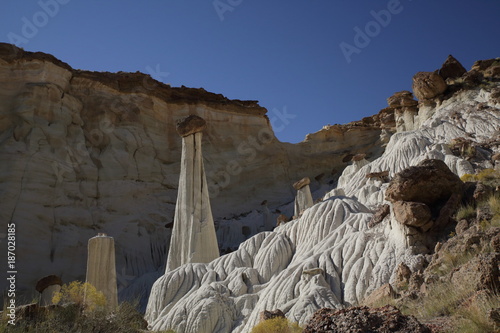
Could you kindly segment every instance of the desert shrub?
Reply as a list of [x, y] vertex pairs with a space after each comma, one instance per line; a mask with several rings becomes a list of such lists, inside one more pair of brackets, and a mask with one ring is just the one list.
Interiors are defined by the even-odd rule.
[[91, 284], [75, 281], [62, 287], [60, 292], [55, 295], [53, 300], [57, 305], [46, 307], [40, 307], [37, 311], [36, 316], [28, 318], [20, 318], [15, 326], [8, 325], [6, 320], [0, 321], [0, 332], [4, 332], [15, 333], [19, 332], [34, 333], [51, 333], [55, 332], [106, 333], [116, 332], [125, 333], [138, 333], [142, 332], [148, 327], [143, 317], [137, 310], [138, 304], [122, 303], [115, 309], [111, 313], [106, 307], [106, 301], [104, 295], [98, 291]]
[[106, 304], [106, 299], [103, 293], [97, 290], [94, 286], [89, 283], [83, 283], [79, 281], [74, 281], [70, 283], [62, 286], [61, 290], [54, 295], [52, 301], [55, 304], [75, 304], [81, 308], [84, 308], [89, 311], [95, 311], [104, 308]]
[[500, 185], [500, 171], [493, 169], [485, 169], [483, 170], [482, 170], [476, 174], [472, 175], [473, 174], [464, 174], [461, 178], [462, 181], [467, 182], [477, 182], [479, 181], [487, 185], [493, 186], [497, 186]]
[[304, 330], [296, 323], [293, 323], [285, 318], [275, 318], [271, 319], [265, 320], [258, 324], [252, 329], [251, 333], [300, 333]]

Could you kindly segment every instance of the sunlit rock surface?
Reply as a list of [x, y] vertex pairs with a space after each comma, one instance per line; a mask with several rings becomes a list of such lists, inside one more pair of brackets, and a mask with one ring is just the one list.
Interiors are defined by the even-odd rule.
[[[346, 165], [342, 160], [347, 150], [379, 156], [383, 150], [380, 139], [381, 129], [377, 123], [360, 126], [339, 125], [333, 130], [320, 131], [299, 144], [282, 143], [277, 140], [272, 129], [285, 130], [290, 122], [299, 120], [292, 107], [275, 106], [269, 111], [252, 101], [231, 100], [203, 89], [176, 88], [160, 83], [141, 73], [114, 73], [78, 71], [48, 54], [26, 52], [7, 44], [0, 44], [0, 218], [3, 223], [15, 222], [17, 226], [17, 268], [21, 273], [17, 281], [18, 295], [32, 295], [38, 279], [51, 274], [59, 275], [65, 284], [76, 279], [84, 282], [88, 239], [99, 233], [105, 233], [115, 239], [117, 276], [119, 296], [133, 299], [142, 294], [144, 306], [152, 283], [164, 272], [174, 215], [181, 160], [181, 139], [175, 129], [176, 121], [190, 114], [201, 116], [208, 122], [203, 137], [204, 161], [213, 214], [221, 247], [235, 249], [243, 241], [260, 231], [272, 229], [271, 221], [276, 221], [278, 207], [290, 217], [293, 213], [294, 190], [291, 184], [305, 175], [312, 177], [311, 189], [317, 197], [323, 195]], [[266, 199], [268, 212], [260, 204]], [[0, 243], [5, 242], [5, 234], [0, 234]], [[5, 287], [7, 281], [0, 281], [0, 288]]]
[[[448, 168], [457, 175], [474, 172], [474, 167], [493, 167], [492, 156], [499, 151], [500, 109], [490, 99], [491, 87], [487, 89], [475, 89], [459, 92], [433, 109], [428, 109], [416, 123], [422, 123], [417, 130], [398, 133], [392, 136], [383, 155], [371, 162], [360, 157], [353, 160], [340, 177], [337, 187], [323, 197], [323, 201], [306, 210], [301, 217], [270, 232], [261, 233], [244, 242], [237, 250], [206, 265], [187, 265], [166, 274], [154, 283], [147, 308], [146, 318], [154, 330], [172, 329], [185, 332], [248, 332], [259, 320], [259, 313], [264, 310], [281, 309], [290, 320], [304, 324], [315, 311], [323, 307], [338, 308], [357, 304], [374, 290], [389, 282], [394, 282], [396, 269], [401, 262], [413, 271], [420, 269], [428, 244], [420, 240], [413, 227], [398, 222], [394, 215], [392, 203], [385, 200], [385, 191], [389, 184], [378, 177], [367, 177], [368, 174], [387, 172], [390, 179], [397, 173], [426, 159], [436, 159], [444, 161]], [[475, 144], [488, 146], [488, 157], [469, 161], [452, 153], [447, 144], [456, 137], [469, 137]], [[371, 228], [367, 227], [375, 210], [382, 204], [389, 205], [391, 213]], [[425, 231], [416, 231], [424, 236]]]

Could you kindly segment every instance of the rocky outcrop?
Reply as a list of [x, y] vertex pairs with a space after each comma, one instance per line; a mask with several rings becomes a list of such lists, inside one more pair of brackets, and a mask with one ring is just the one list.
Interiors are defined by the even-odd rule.
[[44, 277], [37, 282], [35, 289], [41, 294], [40, 299], [40, 305], [44, 306], [53, 304], [52, 300], [55, 294], [61, 290], [62, 282], [59, 276], [53, 275], [48, 276]]
[[298, 181], [293, 184], [294, 189], [297, 191], [294, 207], [294, 216], [297, 217], [301, 216], [305, 210], [313, 205], [313, 201], [309, 185], [310, 184], [310, 180], [307, 176]]
[[413, 107], [417, 107], [418, 103], [417, 101], [413, 99], [413, 94], [409, 91], [401, 91], [396, 93], [392, 96], [387, 99], [387, 104], [388, 102], [389, 107], [394, 108]]
[[390, 213], [390, 207], [388, 204], [384, 204], [377, 208], [368, 225], [371, 228], [383, 221]]
[[467, 72], [467, 71], [458, 60], [451, 55], [450, 54], [439, 70], [439, 74], [445, 81], [448, 79], [455, 79], [460, 77]]
[[436, 203], [445, 202], [450, 198], [452, 194], [462, 192], [463, 183], [457, 175], [453, 173], [443, 161], [439, 160], [424, 160], [416, 166], [410, 167], [395, 175], [386, 191], [386, 198], [392, 202], [399, 201], [411, 201], [424, 203], [431, 206]]
[[444, 79], [436, 72], [418, 72], [413, 78], [413, 83], [412, 87], [414, 95], [420, 100], [425, 100], [432, 99], [440, 95], [446, 91], [447, 85]]
[[206, 121], [199, 116], [191, 115], [177, 122], [177, 130], [182, 139], [182, 145], [181, 166], [177, 200], [174, 218], [174, 223], [166, 267], [167, 272], [188, 263], [207, 263], [219, 257], [219, 251], [212, 214], [202, 154], [202, 132], [206, 127]]
[[279, 309], [272, 311], [264, 310], [260, 315], [260, 321], [262, 321], [277, 318], [285, 318], [285, 316], [283, 312], [280, 310]]
[[427, 231], [425, 226], [429, 225], [432, 215], [429, 206], [424, 203], [419, 202], [397, 201], [393, 204], [394, 215], [397, 221], [408, 226], [419, 228], [423, 228], [423, 231]]
[[88, 246], [87, 271], [86, 278], [86, 282], [90, 284], [96, 288], [96, 290], [102, 292], [106, 298], [106, 305], [109, 310], [114, 310], [118, 305], [117, 282], [116, 276], [115, 251], [114, 238], [101, 233], [94, 237], [88, 240]]
[[416, 166], [408, 168], [395, 175], [385, 193], [387, 200], [391, 201], [395, 220], [408, 228], [407, 233], [409, 245], [423, 245], [429, 249], [433, 248], [436, 240], [436, 235], [431, 237], [427, 233], [431, 230], [442, 230], [450, 224], [450, 218], [459, 205], [463, 188], [463, 184], [459, 177], [451, 171], [442, 160], [424, 160]]
[[305, 328], [304, 333], [338, 333], [371, 332], [403, 332], [426, 333], [431, 333], [430, 329], [411, 316], [405, 316], [395, 307], [389, 305], [384, 307], [372, 309], [367, 307], [355, 307], [341, 310], [327, 309], [322, 309], [315, 313]]

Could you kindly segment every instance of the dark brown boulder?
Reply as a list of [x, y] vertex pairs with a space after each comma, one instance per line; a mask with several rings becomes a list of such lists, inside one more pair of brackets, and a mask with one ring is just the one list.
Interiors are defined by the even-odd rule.
[[271, 311], [265, 310], [260, 313], [260, 321], [262, 321], [277, 318], [285, 318], [285, 316], [283, 312], [281, 310], [277, 309], [278, 310]]
[[463, 183], [457, 175], [452, 172], [442, 160], [431, 159], [423, 161], [416, 166], [410, 167], [395, 175], [386, 191], [386, 199], [392, 202], [401, 201], [408, 201], [424, 203], [431, 207], [440, 203], [444, 204], [448, 201], [452, 194], [462, 192]]
[[387, 99], [388, 105], [391, 107], [413, 107], [418, 105], [417, 101], [413, 99], [413, 94], [409, 91], [399, 91], [401, 92], [397, 92], [392, 96]]
[[191, 115], [179, 120], [176, 125], [176, 129], [179, 135], [183, 137], [199, 132], [203, 131], [206, 127], [206, 121], [202, 118], [198, 116], [194, 115]]
[[439, 75], [445, 80], [449, 78], [452, 79], [458, 78], [460, 77], [467, 72], [466, 70], [458, 60], [451, 55], [449, 55], [445, 62], [443, 64], [439, 71]]
[[39, 280], [38, 281], [35, 288], [39, 293], [41, 293], [48, 287], [54, 285], [62, 285], [63, 284], [61, 278], [55, 275], [51, 275], [43, 277]]
[[426, 326], [422, 324], [413, 316], [405, 316], [394, 306], [388, 305], [380, 308], [355, 307], [339, 310], [324, 308], [319, 310], [312, 316], [303, 332], [308, 333], [350, 333], [373, 332], [396, 332], [419, 333], [431, 333], [431, 330]]
[[372, 217], [368, 224], [368, 227], [371, 228], [383, 221], [383, 220], [390, 212], [390, 207], [388, 204], [384, 204], [380, 206], [379, 206], [377, 210], [373, 216]]
[[447, 85], [443, 78], [437, 72], [419, 72], [413, 76], [413, 83], [412, 87], [414, 95], [420, 100], [432, 99], [443, 93], [447, 89]]
[[396, 201], [393, 205], [394, 215], [397, 221], [402, 224], [413, 227], [421, 228], [428, 224], [431, 219], [431, 211], [429, 207], [425, 204], [420, 202], [416, 202]]

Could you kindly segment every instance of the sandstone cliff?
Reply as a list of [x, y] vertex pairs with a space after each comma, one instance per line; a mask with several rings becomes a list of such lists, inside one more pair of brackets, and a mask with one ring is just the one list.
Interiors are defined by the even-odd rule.
[[[208, 120], [202, 143], [210, 196], [220, 244], [222, 248], [234, 248], [247, 238], [265, 228], [279, 215], [276, 207], [289, 216], [293, 215], [294, 182], [305, 176], [312, 177], [311, 189], [321, 196], [349, 162], [348, 154], [367, 153], [374, 158], [383, 152], [380, 126], [372, 124], [336, 126], [313, 135], [303, 142], [295, 145], [279, 142], [274, 135], [271, 123], [286, 130], [286, 122], [278, 112], [268, 112], [254, 101], [230, 100], [221, 95], [210, 93], [202, 89], [176, 88], [160, 83], [141, 73], [103, 73], [75, 70], [51, 55], [27, 52], [7, 44], [0, 44], [0, 216], [2, 223], [16, 222], [17, 226], [17, 254], [19, 295], [26, 294], [30, 299], [37, 279], [50, 274], [60, 275], [64, 282], [84, 279], [87, 241], [98, 233], [106, 233], [115, 238], [118, 287], [121, 295], [135, 295], [138, 289], [143, 293], [164, 269], [172, 226], [180, 172], [181, 140], [175, 130], [175, 120], [194, 113]], [[264, 200], [269, 201], [265, 209], [259, 204]]]

